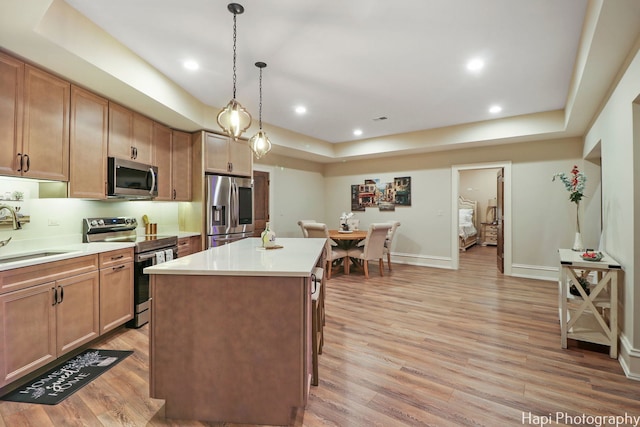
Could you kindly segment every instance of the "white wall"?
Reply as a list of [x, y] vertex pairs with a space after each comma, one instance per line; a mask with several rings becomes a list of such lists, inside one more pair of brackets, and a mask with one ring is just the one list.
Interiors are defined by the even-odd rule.
[[635, 227], [636, 220], [640, 220], [640, 153], [638, 149], [640, 145], [640, 107], [637, 102], [640, 92], [640, 51], [637, 44], [629, 66], [585, 138], [585, 154], [590, 152], [599, 145], [601, 154], [603, 223], [606, 251], [622, 264], [624, 272], [620, 292], [621, 314], [620, 361], [628, 376], [640, 379], [640, 311], [634, 307], [640, 307], [640, 281], [635, 273], [636, 269], [640, 267], [640, 260], [636, 255], [640, 250], [640, 239]]

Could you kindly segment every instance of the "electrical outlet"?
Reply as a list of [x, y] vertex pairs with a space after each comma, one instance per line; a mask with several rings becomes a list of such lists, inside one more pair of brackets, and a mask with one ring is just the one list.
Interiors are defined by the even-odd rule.
[[48, 226], [59, 226], [60, 224], [58, 220], [56, 219], [50, 219], [52, 218], [48, 219]]

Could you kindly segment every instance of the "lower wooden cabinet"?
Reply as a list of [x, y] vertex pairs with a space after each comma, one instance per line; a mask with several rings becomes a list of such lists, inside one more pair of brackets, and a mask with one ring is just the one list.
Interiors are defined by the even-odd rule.
[[54, 361], [68, 352], [92, 341], [100, 335], [125, 323], [133, 317], [133, 249], [129, 248], [43, 264], [13, 269], [0, 272], [0, 390], [5, 386]]
[[133, 249], [127, 249], [119, 251], [113, 251], [100, 254], [100, 334], [104, 333], [113, 329], [133, 318], [134, 302], [133, 275]]
[[197, 236], [182, 237], [178, 239], [178, 258], [184, 257], [201, 251], [201, 238], [198, 234]]
[[38, 285], [0, 295], [0, 339], [2, 343], [0, 354], [0, 387], [5, 385], [53, 361], [59, 356], [93, 340], [99, 335], [98, 322], [98, 302], [99, 274], [95, 271], [51, 281]]

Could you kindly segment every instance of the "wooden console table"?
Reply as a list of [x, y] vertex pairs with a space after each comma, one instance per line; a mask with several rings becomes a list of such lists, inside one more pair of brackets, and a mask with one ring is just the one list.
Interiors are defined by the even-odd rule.
[[[559, 304], [562, 348], [567, 348], [567, 338], [610, 346], [610, 358], [617, 358], [618, 332], [618, 321], [617, 317], [618, 307], [618, 281], [621, 265], [607, 254], [603, 253], [604, 257], [598, 262], [582, 260], [580, 253], [569, 249], [559, 249], [560, 262], [561, 266], [559, 284]], [[596, 282], [590, 281], [590, 293], [588, 296], [579, 284], [578, 276], [590, 278], [594, 272]], [[581, 296], [573, 295], [568, 291], [573, 283]]]

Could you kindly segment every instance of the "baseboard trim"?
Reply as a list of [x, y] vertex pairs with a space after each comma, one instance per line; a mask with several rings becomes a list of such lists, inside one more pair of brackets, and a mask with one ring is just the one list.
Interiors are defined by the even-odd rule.
[[621, 332], [620, 335], [620, 344], [618, 360], [624, 372], [626, 377], [632, 380], [640, 381], [640, 350], [633, 348], [625, 334]]
[[558, 281], [559, 273], [558, 268], [534, 265], [518, 264], [512, 264], [512, 276], [517, 277], [541, 280], [550, 281]]
[[394, 263], [411, 265], [447, 269], [452, 269], [452, 261], [450, 257], [444, 257], [426, 256], [402, 253], [397, 253], [391, 252], [391, 262]]

